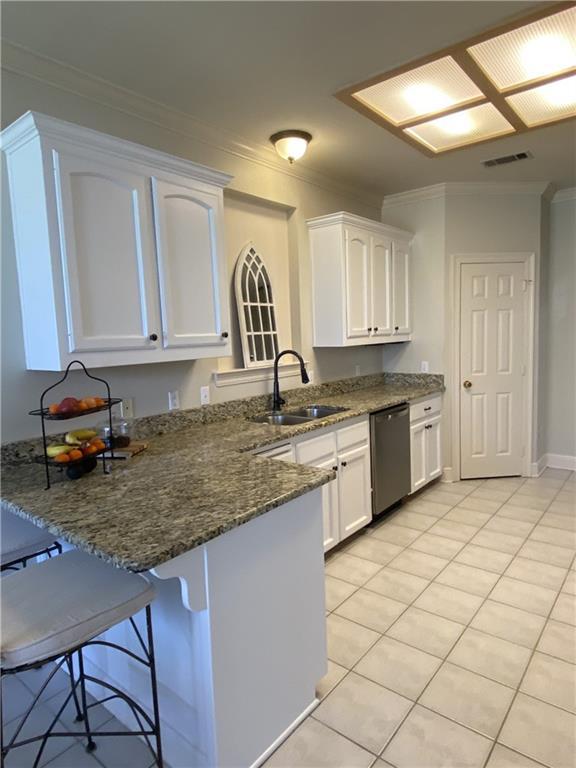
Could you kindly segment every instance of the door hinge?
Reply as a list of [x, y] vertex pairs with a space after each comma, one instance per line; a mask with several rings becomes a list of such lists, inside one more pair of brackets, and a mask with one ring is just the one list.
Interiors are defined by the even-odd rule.
[[524, 364], [522, 364], [521, 369], [521, 375], [524, 376], [526, 375], [527, 371], [526, 365]]
[[528, 288], [529, 285], [533, 284], [534, 280], [524, 279], [522, 281], [522, 288], [523, 292], [526, 292]]

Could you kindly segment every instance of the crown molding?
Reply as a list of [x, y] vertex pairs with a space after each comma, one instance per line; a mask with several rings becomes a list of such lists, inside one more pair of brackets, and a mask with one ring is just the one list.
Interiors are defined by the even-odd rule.
[[42, 55], [12, 42], [2, 40], [2, 69], [20, 76], [39, 81], [97, 104], [147, 122], [158, 127], [186, 137], [232, 156], [258, 165], [314, 186], [356, 199], [363, 204], [378, 208], [381, 201], [380, 195], [318, 172], [300, 163], [291, 165], [279, 158], [274, 149], [249, 141], [221, 127], [207, 124], [185, 113], [85, 72], [72, 66]]
[[385, 196], [382, 202], [382, 208], [385, 209], [419, 201], [451, 196], [484, 195], [488, 196], [509, 195], [543, 195], [549, 186], [549, 182], [446, 182], [400, 193]]
[[335, 213], [309, 219], [305, 222], [310, 230], [317, 229], [336, 224], [343, 224], [360, 227], [388, 237], [411, 240], [415, 234], [409, 231], [390, 226], [384, 223], [342, 211]]
[[551, 201], [553, 204], [556, 203], [576, 200], [576, 187], [571, 187], [573, 188], [568, 188], [557, 191], [553, 196]]

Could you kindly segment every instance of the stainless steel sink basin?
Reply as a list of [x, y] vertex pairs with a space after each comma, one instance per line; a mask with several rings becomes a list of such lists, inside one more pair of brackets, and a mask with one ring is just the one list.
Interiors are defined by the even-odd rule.
[[253, 418], [252, 421], [259, 423], [265, 423], [275, 425], [298, 425], [313, 420], [313, 417], [302, 415], [295, 415], [291, 413], [267, 413]]
[[348, 409], [344, 407], [330, 406], [326, 406], [314, 404], [309, 406], [291, 410], [287, 412], [287, 414], [300, 417], [304, 417], [308, 419], [317, 419], [322, 418], [339, 413], [347, 411]]

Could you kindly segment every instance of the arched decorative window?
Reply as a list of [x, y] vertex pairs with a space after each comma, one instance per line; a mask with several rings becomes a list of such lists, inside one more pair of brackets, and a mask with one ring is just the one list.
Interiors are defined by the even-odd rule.
[[256, 367], [273, 361], [279, 349], [278, 337], [272, 287], [269, 275], [263, 260], [250, 242], [239, 255], [235, 270], [235, 291], [244, 363], [245, 367]]

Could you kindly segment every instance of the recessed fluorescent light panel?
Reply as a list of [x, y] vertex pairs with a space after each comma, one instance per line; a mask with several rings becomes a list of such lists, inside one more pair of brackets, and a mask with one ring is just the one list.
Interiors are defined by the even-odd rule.
[[576, 117], [576, 3], [566, 2], [549, 6], [531, 15], [372, 79], [346, 89], [336, 94], [339, 99], [428, 155], [433, 156], [504, 136], [524, 132], [542, 125]]

